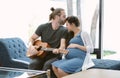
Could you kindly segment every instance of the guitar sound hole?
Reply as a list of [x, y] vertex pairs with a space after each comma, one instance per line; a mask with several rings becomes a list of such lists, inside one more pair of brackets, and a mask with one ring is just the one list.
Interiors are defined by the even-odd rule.
[[39, 48], [37, 48], [37, 51], [41, 50], [42, 46], [39, 46]]

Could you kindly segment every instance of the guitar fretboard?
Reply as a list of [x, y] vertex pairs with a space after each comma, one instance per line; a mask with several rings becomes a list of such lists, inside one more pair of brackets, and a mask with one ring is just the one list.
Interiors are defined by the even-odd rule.
[[40, 50], [48, 51], [52, 51], [56, 48], [41, 48]]

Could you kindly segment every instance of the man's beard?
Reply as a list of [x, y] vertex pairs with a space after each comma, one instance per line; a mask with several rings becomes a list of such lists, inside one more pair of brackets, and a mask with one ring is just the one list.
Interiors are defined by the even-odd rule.
[[65, 23], [66, 22], [61, 20], [59, 23], [61, 24], [59, 25], [64, 25]]

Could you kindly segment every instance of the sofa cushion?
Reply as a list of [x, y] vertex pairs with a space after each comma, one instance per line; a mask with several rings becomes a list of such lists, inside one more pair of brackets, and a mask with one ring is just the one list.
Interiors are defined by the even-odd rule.
[[107, 69], [120, 70], [120, 61], [116, 60], [104, 59], [93, 59], [93, 61], [95, 64], [95, 66], [91, 68], [98, 68], [103, 69]]

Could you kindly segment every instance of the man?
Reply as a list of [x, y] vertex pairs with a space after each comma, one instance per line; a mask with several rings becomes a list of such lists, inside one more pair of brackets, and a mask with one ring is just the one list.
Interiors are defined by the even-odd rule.
[[[35, 33], [31, 36], [30, 41], [32, 44], [40, 37], [42, 42], [45, 42], [49, 44], [51, 48], [58, 48], [56, 49], [55, 49], [51, 52], [47, 52], [47, 55], [43, 58], [38, 57], [40, 56], [36, 56], [36, 57], [32, 59], [32, 61], [29, 66], [29, 69], [38, 70], [44, 70], [51, 69], [51, 63], [56, 60], [60, 59], [61, 55], [61, 54], [58, 53], [58, 50], [61, 49], [65, 49], [66, 45], [67, 31], [67, 29], [63, 26], [61, 25], [64, 25], [66, 17], [64, 9], [60, 8], [55, 8], [57, 9], [51, 8], [52, 13], [50, 14], [49, 18], [50, 22], [43, 24], [42, 24], [36, 29]], [[34, 52], [36, 52], [38, 51], [34, 48], [36, 47], [32, 45], [28, 48]]]

